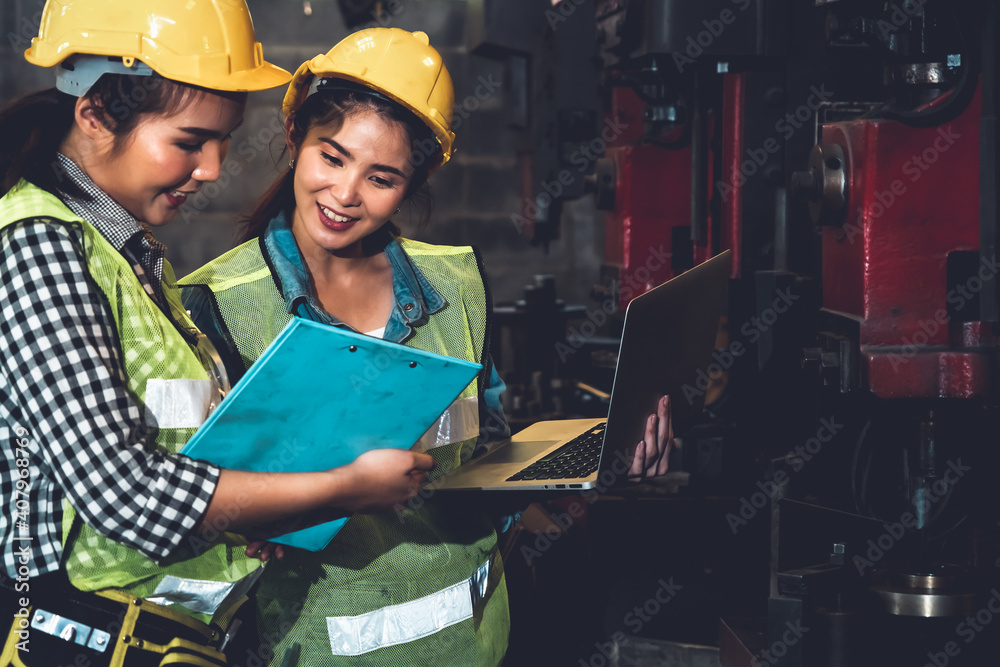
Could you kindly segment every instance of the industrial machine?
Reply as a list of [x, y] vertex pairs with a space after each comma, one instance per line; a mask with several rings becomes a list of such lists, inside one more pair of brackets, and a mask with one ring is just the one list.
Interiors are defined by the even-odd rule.
[[[604, 264], [593, 304], [562, 305], [544, 278], [528, 288], [525, 301], [500, 312], [500, 325], [554, 341], [542, 353], [506, 360], [516, 410], [527, 416], [600, 412], [599, 387], [613, 359], [616, 324], [628, 299], [727, 248], [735, 251], [729, 298], [715, 360], [691, 391], [709, 393], [702, 422], [681, 435], [677, 487], [590, 507], [591, 559], [610, 587], [631, 580], [640, 603], [611, 596], [602, 636], [589, 664], [658, 664], [624, 660], [628, 644], [647, 638], [716, 646], [723, 666], [991, 665], [1000, 645], [1000, 499], [994, 491], [998, 473], [998, 270], [998, 10], [993, 2], [940, 0], [482, 0], [470, 4], [469, 49], [505, 61], [510, 123], [521, 130], [526, 209], [517, 216], [540, 248], [559, 241], [564, 202], [589, 195], [605, 214]], [[665, 603], [656, 587], [628, 572], [688, 587]], [[541, 309], [550, 314], [542, 320], [524, 315]], [[587, 322], [592, 333], [573, 338]]]

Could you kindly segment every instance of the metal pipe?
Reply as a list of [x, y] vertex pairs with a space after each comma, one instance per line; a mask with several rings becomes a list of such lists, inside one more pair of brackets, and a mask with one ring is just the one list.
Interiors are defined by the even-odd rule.
[[[997, 257], [998, 223], [998, 205], [997, 200], [1000, 150], [998, 152], [998, 92], [996, 83], [998, 51], [995, 42], [1000, 32], [997, 25], [998, 15], [994, 3], [988, 2], [985, 6], [982, 37], [981, 82], [981, 116], [979, 124], [979, 141], [980, 167], [979, 171], [980, 201], [980, 266], [996, 266]], [[985, 322], [995, 322], [1000, 320], [995, 272], [989, 271], [983, 279], [983, 287], [980, 293], [980, 319]]]

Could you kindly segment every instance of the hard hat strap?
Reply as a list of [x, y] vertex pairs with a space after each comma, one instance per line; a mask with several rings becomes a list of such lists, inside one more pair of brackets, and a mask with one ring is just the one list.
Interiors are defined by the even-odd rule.
[[310, 85], [306, 98], [320, 91], [330, 91], [343, 90], [371, 96], [393, 104], [399, 104], [386, 96], [367, 86], [338, 78], [327, 78], [315, 77]]
[[56, 67], [56, 86], [58, 90], [76, 97], [83, 97], [104, 73], [124, 75], [141, 76], [150, 76], [155, 73], [151, 68], [139, 61], [134, 61], [131, 66], [127, 66], [119, 59], [103, 56], [83, 54], [70, 57], [60, 65]]

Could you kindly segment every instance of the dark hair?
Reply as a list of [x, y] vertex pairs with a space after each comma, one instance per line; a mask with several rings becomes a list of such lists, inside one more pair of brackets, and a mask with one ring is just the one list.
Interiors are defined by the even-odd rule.
[[[365, 91], [361, 86], [349, 87], [345, 86], [317, 92], [309, 96], [298, 110], [293, 114], [290, 138], [294, 144], [300, 145], [312, 127], [330, 125], [339, 130], [346, 118], [362, 111], [372, 111], [385, 121], [398, 124], [404, 128], [412, 148], [410, 163], [415, 170], [403, 201], [415, 210], [418, 227], [424, 227], [429, 219], [432, 206], [432, 199], [427, 179], [431, 167], [440, 161], [440, 146], [428, 127], [411, 112], [400, 105], [380, 95]], [[242, 221], [245, 226], [242, 240], [247, 241], [262, 235], [271, 219], [283, 212], [289, 219], [294, 211], [294, 171], [288, 168], [258, 200], [251, 211]], [[390, 230], [397, 235], [400, 230], [390, 223]]]
[[[52, 88], [18, 98], [0, 110], [0, 197], [11, 190], [22, 178], [56, 195], [58, 188], [83, 196], [65, 180], [56, 158], [59, 148], [73, 126], [77, 98]], [[196, 94], [210, 92], [243, 100], [247, 93], [232, 93], [210, 90], [166, 79], [157, 75], [144, 76], [104, 74], [86, 94], [101, 122], [113, 135], [112, 155], [116, 155], [127, 146], [132, 133], [145, 115], [169, 115], [180, 109]]]

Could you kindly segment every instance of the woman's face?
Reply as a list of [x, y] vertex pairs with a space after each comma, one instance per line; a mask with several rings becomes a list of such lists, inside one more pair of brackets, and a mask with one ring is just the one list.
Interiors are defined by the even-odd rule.
[[363, 239], [382, 227], [402, 203], [413, 175], [410, 163], [411, 145], [406, 131], [402, 125], [384, 120], [374, 112], [366, 109], [357, 111], [346, 117], [339, 128], [329, 125], [312, 127], [299, 147], [289, 146], [295, 161], [294, 187], [296, 206], [291, 228], [303, 252], [316, 248], [340, 256], [361, 257]]
[[89, 175], [99, 186], [138, 219], [154, 226], [166, 224], [173, 218], [188, 199], [196, 194], [204, 184], [218, 178], [231, 133], [242, 122], [245, 103], [212, 93], [196, 92], [185, 100], [180, 109], [172, 115], [149, 115], [141, 120], [128, 138], [125, 147], [116, 154], [107, 153], [107, 159], [89, 167]]

